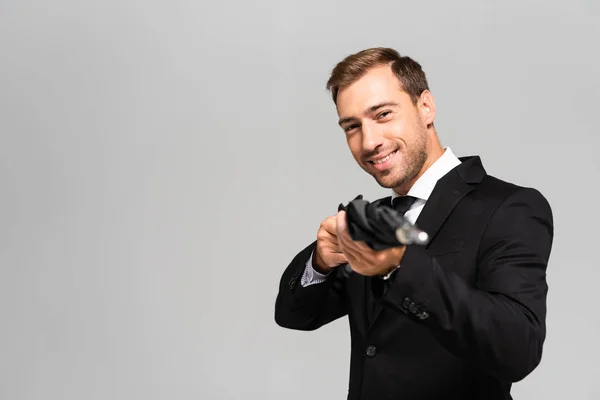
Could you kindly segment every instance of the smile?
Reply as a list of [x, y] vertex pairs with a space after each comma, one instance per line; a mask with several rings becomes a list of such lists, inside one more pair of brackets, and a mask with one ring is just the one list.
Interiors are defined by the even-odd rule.
[[389, 154], [385, 157], [381, 159], [377, 160], [369, 161], [372, 163], [376, 165], [384, 163], [391, 159], [397, 152], [397, 150]]
[[376, 169], [380, 171], [382, 171], [386, 170], [392, 166], [392, 162], [394, 157], [398, 152], [398, 150], [395, 151], [380, 159], [375, 160], [371, 160], [370, 162], [374, 167]]

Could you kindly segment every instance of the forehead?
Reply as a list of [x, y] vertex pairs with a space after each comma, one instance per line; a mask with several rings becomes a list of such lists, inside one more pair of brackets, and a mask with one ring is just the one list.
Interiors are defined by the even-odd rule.
[[337, 108], [339, 114], [354, 114], [362, 111], [366, 108], [376, 104], [388, 101], [393, 101], [401, 103], [406, 94], [402, 89], [401, 83], [388, 65], [373, 68], [362, 77], [355, 82], [339, 91], [337, 98]]

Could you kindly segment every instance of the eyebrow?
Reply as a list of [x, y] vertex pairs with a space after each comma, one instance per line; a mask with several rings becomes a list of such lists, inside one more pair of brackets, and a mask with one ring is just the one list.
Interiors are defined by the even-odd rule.
[[[364, 114], [369, 114], [383, 107], [389, 106], [393, 106], [395, 107], [399, 106], [399, 104], [395, 102], [387, 101], [388, 102], [384, 102], [371, 106], [365, 110]], [[357, 119], [356, 117], [344, 117], [339, 120], [338, 123], [340, 126], [348, 122], [353, 121]]]

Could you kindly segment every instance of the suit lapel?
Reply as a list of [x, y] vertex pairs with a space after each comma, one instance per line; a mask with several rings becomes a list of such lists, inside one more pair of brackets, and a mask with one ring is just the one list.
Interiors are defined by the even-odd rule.
[[[472, 190], [474, 184], [480, 183], [485, 175], [485, 171], [478, 156], [459, 158], [463, 162], [449, 172], [438, 181], [424, 207], [414, 224], [427, 233], [430, 237], [429, 245], [433, 240], [452, 211], [462, 198]], [[367, 305], [373, 308], [367, 308], [367, 312], [374, 309], [374, 313], [369, 320], [371, 329], [383, 310], [383, 306], [378, 302], [373, 306], [374, 299], [372, 290], [375, 278], [369, 277], [366, 282], [367, 286]]]
[[431, 243], [450, 214], [455, 207], [463, 197], [473, 190], [474, 186], [482, 181], [486, 174], [482, 164], [480, 158], [476, 156], [460, 158], [461, 163], [438, 180], [430, 196], [415, 223], [416, 226], [428, 233]]
[[431, 243], [452, 211], [461, 199], [473, 189], [473, 187], [461, 179], [454, 169], [446, 176], [444, 181], [440, 180], [433, 191], [416, 221], [415, 225], [429, 234], [430, 240], [427, 246]]

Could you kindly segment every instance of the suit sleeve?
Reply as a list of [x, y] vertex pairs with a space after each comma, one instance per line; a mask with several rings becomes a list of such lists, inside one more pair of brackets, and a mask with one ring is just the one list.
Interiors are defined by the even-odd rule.
[[327, 276], [324, 282], [303, 287], [300, 281], [308, 260], [316, 247], [316, 240], [299, 253], [291, 262], [282, 275], [275, 304], [275, 320], [278, 325], [286, 328], [298, 330], [314, 330], [347, 314], [345, 299], [345, 280], [339, 267], [334, 268]]
[[452, 272], [446, 270], [422, 248], [414, 246], [407, 248], [402, 264], [381, 298], [385, 304], [405, 313], [418, 322], [428, 327], [437, 338], [449, 351], [473, 364], [481, 370], [500, 379], [513, 382], [521, 380], [537, 367], [541, 360], [546, 331], [545, 327], [547, 287], [546, 270], [553, 239], [553, 219], [551, 209], [545, 198], [536, 189], [520, 189], [507, 198], [496, 210], [488, 222], [480, 247], [478, 258], [476, 287], [470, 286]]

